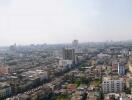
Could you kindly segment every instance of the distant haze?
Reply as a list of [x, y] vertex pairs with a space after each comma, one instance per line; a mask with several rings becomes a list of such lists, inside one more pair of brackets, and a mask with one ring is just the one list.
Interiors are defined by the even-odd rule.
[[0, 0], [0, 45], [8, 45], [16, 43], [17, 44], [43, 43], [68, 43], [75, 39], [77, 39], [82, 42], [96, 41], [117, 40], [132, 40], [132, 0]]

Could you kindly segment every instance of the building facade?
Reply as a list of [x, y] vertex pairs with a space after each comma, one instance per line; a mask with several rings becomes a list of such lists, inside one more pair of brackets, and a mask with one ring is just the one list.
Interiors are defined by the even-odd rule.
[[122, 79], [116, 79], [118, 80], [112, 79], [107, 79], [107, 78], [103, 80], [102, 85], [102, 89], [103, 93], [119, 93], [123, 91], [124, 89], [124, 84]]
[[75, 50], [71, 48], [64, 48], [63, 51], [63, 59], [66, 60], [73, 60], [74, 62], [75, 56]]
[[125, 67], [119, 63], [118, 64], [118, 75], [122, 76], [125, 75]]

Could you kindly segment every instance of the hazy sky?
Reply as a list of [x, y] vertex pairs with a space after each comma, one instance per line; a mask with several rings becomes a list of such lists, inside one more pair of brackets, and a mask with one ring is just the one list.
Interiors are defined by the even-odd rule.
[[132, 0], [0, 0], [0, 45], [8, 45], [16, 43], [17, 44], [43, 43], [68, 43], [72, 41], [73, 39], [77, 39], [81, 42], [97, 41], [114, 40], [128, 40], [132, 39]]

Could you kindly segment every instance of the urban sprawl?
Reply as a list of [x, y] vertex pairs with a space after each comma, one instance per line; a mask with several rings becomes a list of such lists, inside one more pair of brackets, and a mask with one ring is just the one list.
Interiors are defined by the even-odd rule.
[[37, 45], [31, 44], [33, 45], [27, 45], [23, 46], [15, 44], [9, 47], [1, 47], [0, 50], [0, 100], [132, 100], [132, 41], [126, 41], [112, 42], [114, 41], [99, 42], [79, 43], [79, 40], [75, 40], [70, 44], [61, 44], [51, 45], [45, 44]]

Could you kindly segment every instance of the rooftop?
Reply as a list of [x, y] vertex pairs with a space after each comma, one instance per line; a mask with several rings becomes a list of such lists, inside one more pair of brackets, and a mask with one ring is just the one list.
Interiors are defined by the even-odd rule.
[[7, 82], [0, 82], [0, 89], [2, 89], [10, 86]]

